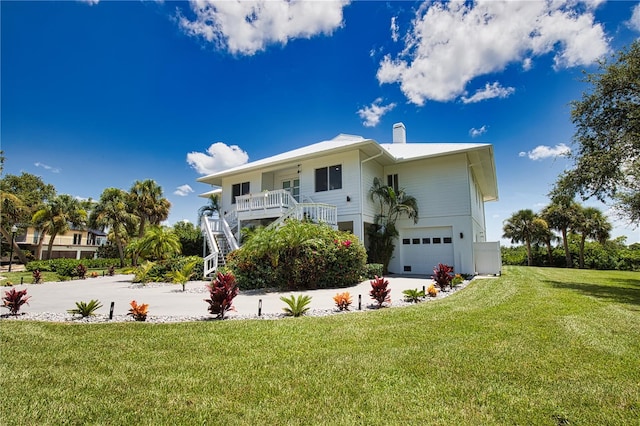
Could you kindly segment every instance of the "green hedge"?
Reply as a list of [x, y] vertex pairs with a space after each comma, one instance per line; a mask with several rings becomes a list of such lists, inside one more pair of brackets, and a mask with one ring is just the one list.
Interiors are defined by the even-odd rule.
[[73, 276], [76, 268], [80, 263], [89, 269], [106, 269], [111, 266], [119, 267], [120, 263], [119, 259], [80, 259], [82, 260], [61, 258], [59, 259], [43, 260], [31, 261], [24, 266], [27, 271], [33, 271], [37, 269], [43, 272], [55, 272], [59, 275], [64, 276]]
[[355, 235], [347, 232], [337, 231], [326, 225], [288, 219], [281, 227], [273, 229], [261, 228], [255, 231], [241, 248], [229, 254], [227, 258], [227, 267], [235, 274], [240, 289], [273, 288], [292, 290], [345, 287], [359, 282], [365, 272], [366, 251]]

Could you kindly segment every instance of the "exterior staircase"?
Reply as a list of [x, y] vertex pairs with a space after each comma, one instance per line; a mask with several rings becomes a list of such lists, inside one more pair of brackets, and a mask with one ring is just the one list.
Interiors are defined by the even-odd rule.
[[[224, 266], [226, 262], [226, 255], [239, 247], [237, 240], [234, 235], [232, 228], [225, 217], [211, 218], [213, 217], [202, 217], [201, 224], [201, 230], [205, 237], [209, 253], [204, 259], [204, 277], [210, 277], [220, 266]], [[237, 228], [237, 219], [233, 227]], [[234, 218], [230, 217], [232, 224]]]

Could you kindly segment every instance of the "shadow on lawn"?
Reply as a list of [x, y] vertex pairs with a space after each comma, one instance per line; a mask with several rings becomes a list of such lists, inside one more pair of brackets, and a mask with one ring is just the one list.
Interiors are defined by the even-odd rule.
[[635, 305], [636, 310], [640, 309], [640, 279], [613, 279], [611, 284], [606, 285], [595, 283], [567, 282], [562, 282], [547, 280], [546, 282], [556, 288], [568, 289], [577, 291], [585, 295], [615, 302]]

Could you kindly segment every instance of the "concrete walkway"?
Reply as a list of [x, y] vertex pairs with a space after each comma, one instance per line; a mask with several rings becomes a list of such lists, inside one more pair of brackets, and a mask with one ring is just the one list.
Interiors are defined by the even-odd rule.
[[[49, 282], [41, 284], [32, 284], [16, 285], [16, 289], [28, 289], [29, 305], [24, 305], [20, 312], [35, 313], [66, 313], [68, 309], [75, 308], [75, 302], [98, 299], [104, 306], [95, 313], [108, 316], [111, 302], [115, 302], [114, 315], [125, 315], [128, 311], [132, 300], [149, 305], [149, 316], [206, 316], [208, 304], [203, 300], [210, 296], [205, 286], [210, 281], [195, 281], [187, 283], [185, 293], [181, 285], [164, 283], [151, 283], [145, 286], [138, 284], [132, 284], [133, 275], [116, 275], [63, 282]], [[262, 314], [281, 314], [285, 304], [280, 300], [281, 296], [308, 294], [313, 298], [309, 307], [313, 310], [323, 310], [336, 308], [332, 297], [337, 293], [348, 291], [353, 299], [352, 311], [358, 308], [358, 295], [362, 295], [362, 309], [375, 302], [369, 297], [370, 283], [368, 280], [355, 286], [338, 289], [311, 290], [299, 292], [266, 292], [261, 290], [241, 291], [234, 300], [235, 312], [230, 312], [228, 317], [251, 315], [257, 315], [259, 300], [262, 300]], [[421, 289], [433, 282], [429, 277], [388, 277], [392, 303], [404, 300], [402, 291], [406, 289]], [[0, 289], [8, 290], [9, 286]], [[3, 309], [0, 313], [8, 312]]]

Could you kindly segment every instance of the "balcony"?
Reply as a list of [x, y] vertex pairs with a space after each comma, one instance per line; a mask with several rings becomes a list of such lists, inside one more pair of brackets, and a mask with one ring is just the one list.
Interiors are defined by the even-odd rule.
[[337, 224], [337, 207], [332, 205], [321, 203], [298, 203], [287, 190], [274, 190], [272, 191], [267, 191], [257, 194], [249, 194], [236, 197], [236, 212], [238, 220], [242, 221], [254, 219], [271, 218], [278, 218], [278, 223], [288, 217], [292, 217], [300, 220], [305, 219], [317, 222], [323, 222], [335, 227]]

